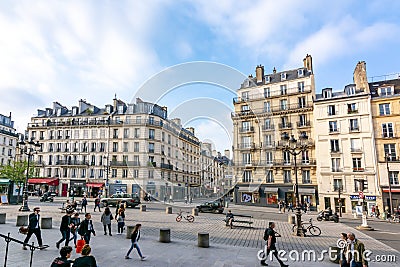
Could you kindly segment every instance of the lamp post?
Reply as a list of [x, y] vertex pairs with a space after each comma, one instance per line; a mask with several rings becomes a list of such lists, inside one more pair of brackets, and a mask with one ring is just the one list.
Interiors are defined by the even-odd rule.
[[391, 189], [390, 173], [389, 170], [389, 158], [391, 155], [387, 153], [386, 152], [385, 156], [387, 171], [388, 175], [389, 191], [390, 208], [390, 213], [392, 216], [393, 212], [393, 205]]
[[29, 175], [29, 171], [31, 158], [33, 154], [38, 152], [41, 145], [38, 141], [34, 142], [34, 138], [32, 137], [29, 142], [24, 142], [24, 140], [20, 140], [19, 145], [21, 150], [21, 154], [23, 153], [28, 156], [28, 161], [24, 186], [23, 193], [23, 204], [20, 208], [19, 211], [30, 211], [29, 207], [28, 206], [28, 197], [27, 186]]
[[340, 183], [339, 182], [338, 193], [339, 209], [339, 216], [342, 217], [342, 203], [341, 196], [342, 184]]
[[305, 140], [309, 137], [304, 133], [303, 132], [300, 136], [300, 142], [294, 138], [294, 134], [293, 136], [292, 134], [290, 140], [287, 134], [282, 138], [287, 142], [284, 146], [283, 150], [286, 151], [291, 154], [294, 158], [294, 162], [295, 180], [296, 181], [295, 185], [296, 207], [296, 224], [295, 231], [293, 234], [297, 236], [304, 237], [304, 233], [303, 228], [301, 225], [301, 216], [302, 218], [301, 211], [300, 200], [298, 186], [297, 162], [297, 155], [298, 155], [307, 150], [307, 144], [302, 143], [301, 140]]
[[106, 175], [105, 190], [104, 188], [105, 192], [105, 197], [108, 197], [108, 190], [109, 176], [110, 166], [109, 157], [109, 153], [106, 154], [108, 155], [103, 157], [106, 162], [106, 165], [104, 167], [105, 173], [106, 171]]

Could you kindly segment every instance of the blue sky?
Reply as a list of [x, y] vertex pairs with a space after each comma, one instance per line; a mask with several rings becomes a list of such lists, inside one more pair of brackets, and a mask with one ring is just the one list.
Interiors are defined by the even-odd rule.
[[[164, 69], [175, 65], [193, 61], [212, 61], [232, 67], [245, 75], [253, 73], [257, 64], [264, 64], [267, 73], [275, 67], [279, 70], [301, 67], [302, 60], [307, 53], [313, 56], [314, 69], [317, 91], [325, 87], [340, 89], [351, 82], [355, 64], [360, 60], [366, 61], [368, 77], [399, 72], [400, 21], [398, 17], [400, 1], [353, 1], [349, 0], [329, 1], [255, 1], [44, 1], [0, 1], [0, 92], [0, 113], [7, 114], [11, 111], [18, 131], [23, 131], [30, 118], [38, 108], [50, 107], [53, 101], [58, 101], [67, 106], [76, 105], [80, 98], [99, 106], [110, 103], [115, 93], [121, 100], [130, 101], [145, 82]], [[229, 111], [232, 107], [232, 92], [211, 84], [189, 84], [172, 91], [159, 100], [159, 104], [166, 105], [174, 116], [185, 116], [177, 112], [182, 104], [198, 100], [205, 109], [223, 113], [222, 117], [229, 121]], [[231, 147], [230, 138], [224, 129], [221, 117], [206, 119], [192, 109], [191, 118], [184, 122], [186, 126], [195, 125], [200, 138], [213, 140], [219, 150]], [[210, 99], [208, 107], [202, 102], [204, 98]]]

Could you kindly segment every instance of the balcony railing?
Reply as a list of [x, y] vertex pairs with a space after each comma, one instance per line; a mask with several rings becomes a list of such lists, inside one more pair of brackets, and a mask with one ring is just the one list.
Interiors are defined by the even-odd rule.
[[382, 138], [394, 138], [395, 136], [393, 132], [389, 133], [384, 133], [382, 134]]
[[353, 167], [353, 172], [363, 172], [366, 170], [364, 168], [358, 167]]
[[161, 163], [160, 166], [162, 169], [166, 169], [173, 170], [173, 165], [169, 164]]
[[354, 114], [358, 113], [358, 109], [349, 109], [348, 112], [348, 114]]
[[74, 160], [60, 160], [56, 162], [56, 165], [78, 165], [76, 166], [83, 165], [89, 165], [89, 162], [88, 161]]
[[352, 132], [359, 132], [360, 130], [358, 126], [353, 126], [355, 127], [349, 127], [349, 131]]
[[241, 133], [250, 132], [254, 132], [254, 127], [252, 126], [248, 127], [240, 127], [239, 130]]
[[360, 148], [351, 148], [351, 152], [354, 153], [362, 153], [362, 149]]
[[[280, 96], [282, 95], [282, 91], [283, 90], [279, 89], [278, 90], [274, 90], [267, 93], [251, 94], [244, 98], [240, 97], [236, 97], [232, 99], [234, 104], [239, 103], [255, 100], [264, 99], [270, 97], [275, 97]], [[289, 95], [303, 93], [307, 93], [311, 92], [311, 86], [307, 85], [303, 87], [294, 87], [288, 88], [284, 91], [285, 95]]]
[[262, 128], [263, 131], [269, 131], [274, 130], [275, 126], [272, 124], [268, 125], [263, 125]]
[[280, 123], [279, 125], [279, 129], [288, 129], [292, 128], [292, 123]]
[[343, 171], [342, 168], [336, 167], [335, 168], [331, 168], [331, 171], [334, 172], [342, 172]]
[[297, 122], [297, 127], [310, 127], [311, 125], [311, 121], [306, 121], [300, 122], [301, 121]]
[[337, 133], [339, 133], [339, 131], [340, 133], [339, 128], [330, 128], [329, 131], [330, 134]]

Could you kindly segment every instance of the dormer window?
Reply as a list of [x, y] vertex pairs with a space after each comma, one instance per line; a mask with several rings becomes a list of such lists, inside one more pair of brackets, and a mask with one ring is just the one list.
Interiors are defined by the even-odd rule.
[[270, 83], [271, 81], [271, 77], [269, 76], [265, 76], [265, 83]]
[[281, 81], [286, 80], [287, 76], [287, 74], [285, 73], [281, 73]]
[[383, 96], [392, 95], [392, 87], [381, 87], [380, 89], [379, 87], [379, 92], [380, 96]]
[[123, 105], [119, 105], [118, 108], [118, 112], [119, 114], [123, 114], [124, 110], [124, 106]]
[[356, 91], [354, 86], [349, 86], [351, 87], [347, 87], [346, 90], [347, 95], [353, 95], [357, 92]]
[[247, 91], [243, 92], [241, 94], [242, 101], [246, 101], [249, 100], [249, 92]]
[[326, 89], [322, 91], [323, 97], [324, 98], [331, 98], [332, 96], [332, 91], [330, 89]]
[[298, 77], [303, 77], [304, 75], [304, 70], [302, 69], [300, 69], [297, 71]]

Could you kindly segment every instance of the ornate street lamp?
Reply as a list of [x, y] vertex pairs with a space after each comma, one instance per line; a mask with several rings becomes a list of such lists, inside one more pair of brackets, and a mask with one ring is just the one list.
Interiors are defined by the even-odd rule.
[[293, 155], [294, 159], [295, 182], [296, 209], [296, 224], [295, 231], [293, 234], [297, 236], [304, 237], [304, 233], [303, 228], [301, 225], [301, 216], [302, 218], [301, 210], [299, 192], [298, 185], [297, 162], [297, 156], [307, 150], [308, 146], [304, 141], [308, 139], [308, 136], [303, 132], [299, 138], [301, 140], [296, 140], [292, 134], [289, 140], [289, 136], [287, 134], [282, 137], [286, 142], [283, 147], [283, 151], [285, 151]]
[[28, 162], [26, 172], [23, 194], [23, 204], [20, 208], [19, 211], [30, 211], [29, 207], [28, 206], [28, 197], [27, 186], [29, 175], [29, 171], [31, 158], [33, 154], [37, 153], [40, 149], [41, 147], [41, 143], [40, 145], [39, 141], [34, 142], [34, 138], [32, 137], [29, 142], [24, 142], [24, 140], [22, 140], [18, 143], [21, 151], [21, 155], [22, 153], [28, 156]]

